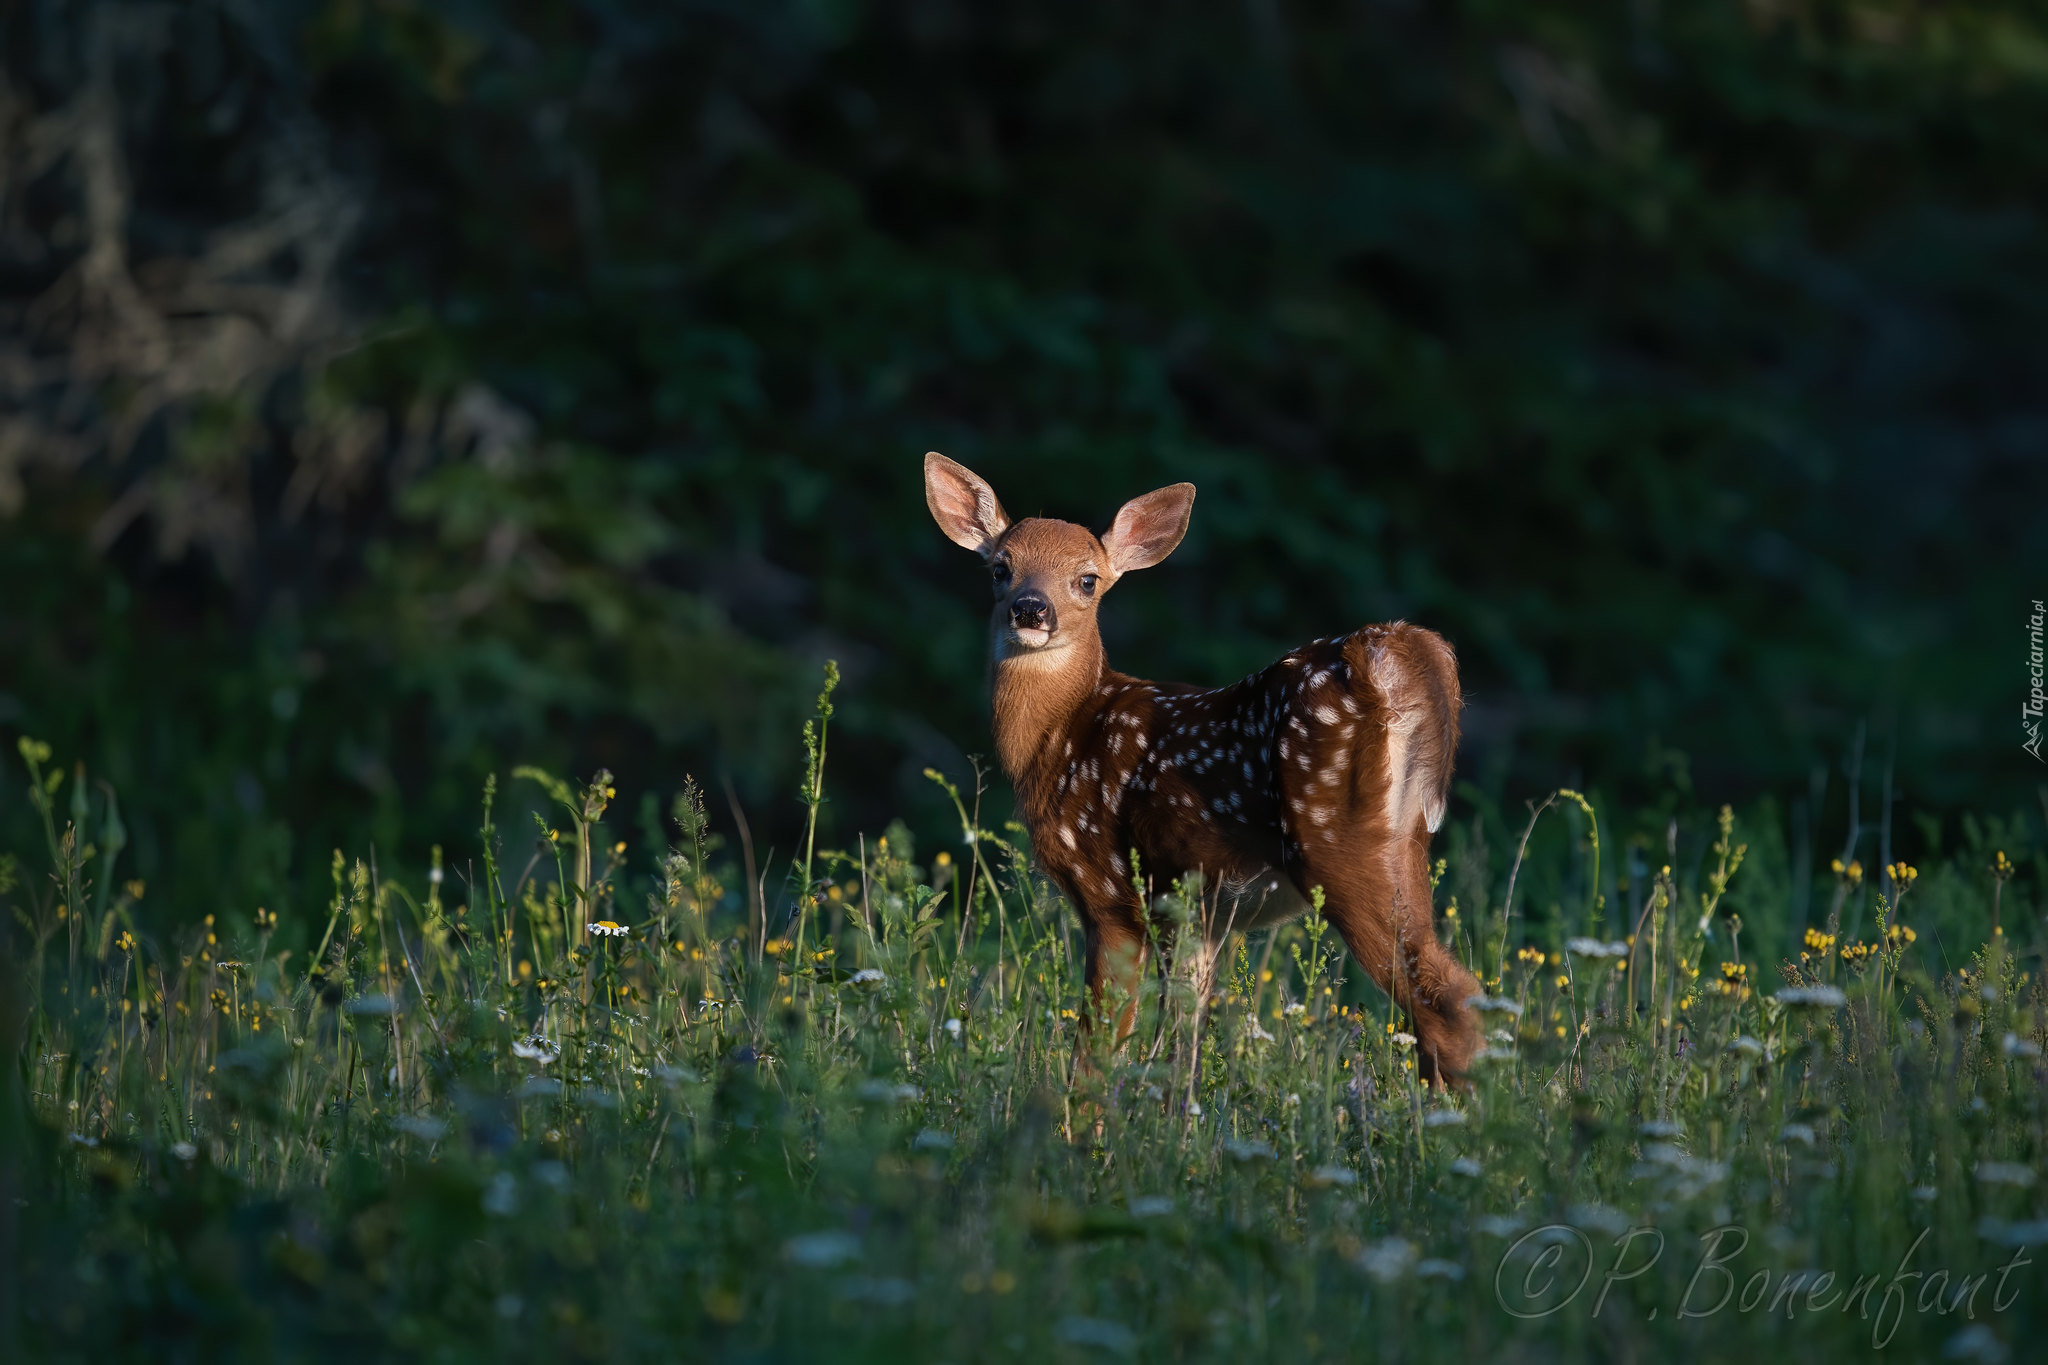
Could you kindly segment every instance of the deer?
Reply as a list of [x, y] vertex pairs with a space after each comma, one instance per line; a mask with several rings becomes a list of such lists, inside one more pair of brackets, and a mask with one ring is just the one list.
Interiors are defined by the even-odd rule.
[[1135, 1026], [1137, 987], [1154, 939], [1169, 946], [1173, 929], [1142, 891], [1135, 855], [1149, 886], [1163, 876], [1203, 888], [1192, 962], [1197, 1003], [1207, 1000], [1225, 938], [1300, 917], [1316, 898], [1352, 956], [1410, 1019], [1420, 1077], [1436, 1087], [1462, 1085], [1482, 1040], [1471, 1004], [1480, 983], [1437, 938], [1429, 864], [1430, 840], [1445, 818], [1462, 701], [1454, 650], [1439, 633], [1398, 620], [1307, 643], [1240, 681], [1220, 687], [1150, 681], [1114, 670], [1107, 660], [1097, 618], [1102, 598], [1126, 575], [1163, 562], [1188, 532], [1196, 488], [1181, 482], [1129, 500], [1101, 535], [1062, 519], [1010, 517], [987, 481], [935, 451], [924, 457], [926, 504], [944, 535], [984, 560], [995, 592], [989, 627], [992, 731], [999, 764], [1013, 786], [1037, 862], [1075, 908], [1084, 930], [1086, 1001], [1077, 1053], [1100, 1016], [1121, 1046]]

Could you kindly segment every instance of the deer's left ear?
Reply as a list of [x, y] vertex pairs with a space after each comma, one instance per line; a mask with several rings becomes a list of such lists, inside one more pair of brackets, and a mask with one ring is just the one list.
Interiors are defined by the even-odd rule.
[[928, 507], [943, 532], [959, 546], [987, 556], [996, 540], [1011, 523], [991, 487], [975, 473], [935, 451], [925, 456], [925, 478]]
[[1102, 541], [1109, 554], [1113, 573], [1120, 575], [1160, 563], [1179, 545], [1188, 528], [1196, 489], [1192, 483], [1179, 483], [1138, 497], [1125, 504]]

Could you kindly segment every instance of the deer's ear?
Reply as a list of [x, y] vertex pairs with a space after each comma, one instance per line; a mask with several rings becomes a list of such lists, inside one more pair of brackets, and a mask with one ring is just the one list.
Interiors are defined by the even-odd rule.
[[1118, 513], [1114, 523], [1102, 539], [1110, 555], [1112, 572], [1119, 575], [1154, 565], [1165, 559], [1179, 544], [1187, 531], [1196, 489], [1192, 483], [1178, 483], [1131, 500]]
[[991, 487], [973, 472], [935, 451], [925, 456], [925, 485], [928, 507], [942, 531], [959, 546], [986, 555], [994, 541], [1011, 523]]

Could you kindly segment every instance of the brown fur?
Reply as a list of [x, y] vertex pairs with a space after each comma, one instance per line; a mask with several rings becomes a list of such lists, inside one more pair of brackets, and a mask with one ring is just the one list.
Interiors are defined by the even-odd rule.
[[[1456, 744], [1461, 697], [1453, 651], [1438, 634], [1404, 623], [1369, 626], [1341, 639], [1315, 640], [1238, 683], [1216, 689], [1144, 681], [1109, 668], [1101, 643], [1095, 605], [1121, 574], [1163, 560], [1184, 533], [1194, 489], [1180, 484], [1128, 503], [1103, 538], [1071, 523], [1039, 519], [1011, 523], [985, 482], [940, 455], [927, 456], [927, 501], [947, 534], [1002, 569], [992, 626], [992, 691], [997, 754], [1016, 788], [1040, 863], [1078, 908], [1086, 929], [1088, 986], [1099, 1009], [1108, 991], [1132, 999], [1145, 951], [1147, 909], [1126, 858], [1135, 850], [1150, 884], [1199, 873], [1209, 902], [1202, 963], [1211, 964], [1224, 934], [1297, 914], [1315, 887], [1352, 954], [1412, 1018], [1424, 1076], [1439, 1081], [1463, 1076], [1480, 1042], [1468, 1000], [1479, 983], [1436, 939], [1428, 866], [1429, 837], [1442, 820]], [[1041, 646], [1014, 624], [1019, 603], [1044, 602], [1056, 620]], [[1119, 1037], [1132, 1025], [1128, 1004], [1119, 1019]]]

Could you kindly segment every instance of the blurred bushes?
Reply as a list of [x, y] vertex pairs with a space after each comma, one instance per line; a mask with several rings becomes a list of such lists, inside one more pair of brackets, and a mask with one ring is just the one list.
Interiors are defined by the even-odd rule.
[[325, 865], [284, 831], [400, 844], [422, 815], [462, 828], [481, 772], [523, 757], [670, 787], [684, 764], [731, 770], [770, 842], [795, 816], [790, 738], [817, 655], [847, 663], [838, 806], [847, 828], [925, 801], [915, 774], [982, 745], [980, 578], [926, 521], [917, 457], [937, 447], [989, 475], [1013, 510], [1104, 522], [1122, 498], [1181, 477], [1202, 487], [1189, 543], [1106, 612], [1115, 659], [1144, 673], [1227, 680], [1302, 637], [1396, 615], [1428, 622], [1459, 644], [1473, 702], [1464, 768], [1495, 799], [1559, 776], [1815, 795], [1863, 721], [1911, 805], [2028, 802], [2035, 779], [2009, 719], [2023, 688], [2024, 612], [2047, 557], [2043, 351], [2048, 30], [2009, 5], [1214, 5], [1159, 12], [1130, 4], [325, 3], [154, 5], [20, 7], [0, 21], [0, 720], [91, 756], [127, 797], [142, 869], [225, 878], [256, 900]]

